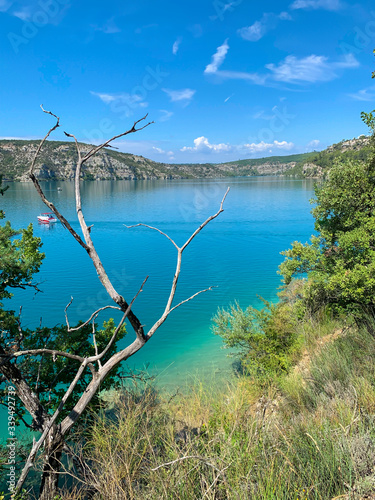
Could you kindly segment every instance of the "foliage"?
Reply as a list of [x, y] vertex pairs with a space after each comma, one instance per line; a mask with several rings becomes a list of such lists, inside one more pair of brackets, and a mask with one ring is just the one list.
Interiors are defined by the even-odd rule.
[[[47, 349], [66, 352], [84, 357], [95, 355], [95, 350], [92, 337], [93, 333], [93, 325], [89, 324], [77, 330], [69, 333], [65, 325], [56, 326], [51, 328], [45, 327], [33, 330], [23, 328], [20, 330], [19, 320], [12, 311], [0, 310], [0, 329], [3, 335], [1, 342], [6, 351], [12, 351], [16, 345], [18, 350]], [[37, 396], [44, 407], [50, 411], [55, 411], [73, 378], [79, 367], [80, 363], [69, 358], [46, 354], [38, 356], [25, 356], [19, 359], [17, 363], [18, 368]], [[97, 349], [100, 353], [106, 346], [113, 334], [115, 327], [114, 322], [111, 318], [99, 330], [95, 324]], [[90, 370], [87, 367], [69, 400], [67, 407], [71, 408], [79, 399], [92, 377]], [[125, 335], [125, 327], [123, 327], [117, 335], [116, 340], [101, 361], [104, 363], [116, 352], [118, 343]], [[112, 386], [116, 386], [118, 369], [115, 369], [105, 381], [100, 389], [108, 389]], [[26, 412], [20, 399], [16, 397], [16, 412], [18, 416], [23, 416]], [[0, 395], [5, 402], [6, 388], [3, 383], [0, 387]], [[68, 410], [64, 410], [61, 414], [61, 418], [65, 417]], [[92, 403], [97, 405], [97, 397]]]
[[[22, 327], [19, 317], [12, 310], [5, 310], [0, 301], [0, 348], [4, 354], [16, 351], [38, 349], [42, 348], [68, 352], [82, 357], [96, 354], [93, 342], [93, 325], [89, 324], [74, 332], [68, 332], [65, 325], [56, 326], [51, 328], [43, 327], [33, 330]], [[38, 272], [45, 254], [39, 252], [42, 245], [40, 238], [34, 237], [32, 224], [26, 229], [19, 231], [13, 229], [7, 220], [4, 225], [0, 226], [0, 300], [12, 296], [11, 289], [16, 288], [22, 288], [31, 287], [37, 290], [36, 284], [32, 282], [34, 274]], [[17, 367], [39, 398], [41, 403], [50, 411], [54, 412], [72, 379], [72, 373], [76, 373], [80, 363], [72, 359], [61, 357], [54, 357], [49, 354], [41, 356], [26, 356], [17, 358]], [[115, 326], [113, 320], [108, 320], [99, 330], [95, 324], [97, 348], [99, 352], [103, 350], [114, 332]], [[69, 401], [69, 407], [78, 401], [91, 377], [91, 372], [87, 368]], [[104, 362], [110, 358], [117, 350], [118, 341], [125, 336], [125, 326], [119, 332], [115, 341], [102, 360]], [[107, 388], [115, 384], [117, 370], [114, 370], [104, 383], [102, 389]], [[19, 416], [24, 416], [26, 411], [20, 399], [16, 397], [16, 411]], [[5, 380], [0, 378], [0, 395], [2, 401], [6, 401], [6, 393]], [[62, 412], [61, 417], [65, 416], [67, 412]], [[4, 213], [1, 218], [5, 217]]]
[[265, 376], [269, 377], [288, 371], [294, 355], [299, 350], [300, 339], [296, 331], [297, 320], [292, 312], [290, 305], [282, 303], [276, 305], [266, 302], [265, 308], [258, 310], [250, 306], [245, 310], [241, 309], [238, 304], [227, 309], [220, 309], [213, 319], [214, 324], [213, 329], [214, 333], [221, 336], [227, 348], [234, 348], [241, 360], [242, 367], [247, 371], [258, 378]]
[[[0, 226], [0, 301], [5, 298], [10, 298], [12, 295], [8, 289], [17, 288], [24, 288], [28, 286], [36, 286], [32, 282], [32, 277], [39, 269], [45, 255], [39, 251], [41, 244], [41, 239], [33, 236], [33, 229], [31, 223], [28, 228], [21, 231], [13, 229], [8, 220], [5, 224]], [[4, 212], [0, 210], [0, 220], [5, 218]], [[0, 193], [4, 194], [7, 188], [2, 188]], [[14, 239], [17, 235], [22, 235], [20, 239]]]
[[279, 268], [285, 284], [291, 283], [292, 278], [307, 274], [308, 280], [307, 302], [314, 311], [327, 304], [338, 310], [352, 310], [359, 314], [362, 310], [373, 311], [375, 306], [375, 164], [373, 150], [373, 158], [366, 164], [359, 162], [347, 162], [343, 164], [336, 164], [331, 168], [327, 181], [321, 186], [315, 186], [315, 206], [312, 212], [315, 219], [315, 228], [317, 235], [313, 236], [310, 243], [293, 242], [292, 248], [282, 253], [286, 258]]
[[[76, 448], [76, 454], [90, 466], [81, 493], [76, 493], [76, 500], [85, 498], [85, 490], [97, 490], [94, 498], [129, 499], [146, 500], [155, 498], [184, 500], [198, 498], [209, 498], [223, 500], [228, 498], [270, 500], [351, 498], [355, 500], [372, 497], [375, 492], [375, 476], [373, 466], [375, 458], [375, 382], [373, 360], [375, 352], [375, 338], [363, 332], [351, 331], [329, 342], [311, 359], [311, 369], [304, 377], [296, 378], [294, 369], [287, 377], [295, 382], [272, 387], [259, 399], [254, 396], [252, 379], [240, 377], [216, 390], [212, 383], [200, 384], [186, 394], [168, 395], [158, 394], [149, 387], [119, 393], [113, 409], [94, 417], [84, 448]], [[63, 499], [71, 499], [69, 491]]]

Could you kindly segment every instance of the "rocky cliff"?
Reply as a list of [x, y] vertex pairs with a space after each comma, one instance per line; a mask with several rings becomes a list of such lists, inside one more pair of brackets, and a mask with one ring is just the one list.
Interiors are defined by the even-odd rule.
[[[238, 176], [267, 175], [297, 175], [305, 177], [322, 176], [327, 166], [339, 156], [349, 155], [365, 159], [369, 149], [369, 137], [362, 136], [360, 138], [342, 142], [329, 147], [324, 152], [271, 157], [260, 159], [241, 160], [219, 164], [174, 164], [158, 163], [140, 156], [115, 151], [111, 149], [104, 149], [83, 165], [82, 176], [83, 180], [107, 180], [207, 178]], [[70, 142], [46, 141], [37, 161], [35, 171], [37, 177], [41, 180], [73, 180], [77, 156], [75, 145]], [[0, 172], [7, 181], [29, 181], [27, 173], [40, 141], [0, 140]], [[79, 144], [83, 153], [90, 150], [92, 146], [85, 144]]]

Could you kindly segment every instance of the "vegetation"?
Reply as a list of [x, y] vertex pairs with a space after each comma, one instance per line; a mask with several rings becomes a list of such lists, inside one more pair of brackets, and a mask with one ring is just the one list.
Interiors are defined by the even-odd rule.
[[316, 199], [313, 213], [317, 235], [311, 238], [311, 243], [302, 244], [294, 241], [291, 249], [283, 253], [287, 258], [279, 268], [285, 283], [289, 284], [293, 278], [307, 274], [308, 282], [304, 291], [304, 301], [315, 310], [327, 305], [332, 311], [350, 311], [359, 316], [366, 312], [373, 315], [375, 311], [375, 281], [373, 277], [375, 269], [375, 241], [374, 237], [375, 219], [375, 173], [373, 160], [366, 163], [349, 161], [343, 164], [336, 163], [331, 169], [327, 180], [323, 185], [315, 188]]
[[[206, 388], [199, 384], [184, 394], [161, 395], [150, 384], [126, 385], [117, 390], [113, 385], [116, 367], [101, 389], [113, 389], [92, 400], [91, 412], [84, 425], [71, 436], [69, 442], [59, 442], [59, 465], [67, 480], [54, 500], [151, 499], [255, 499], [274, 500], [346, 499], [357, 500], [375, 497], [375, 301], [375, 111], [361, 116], [373, 132], [366, 159], [352, 156], [334, 161], [323, 184], [316, 187], [313, 212], [316, 232], [309, 243], [294, 242], [280, 267], [283, 285], [278, 304], [266, 303], [261, 311], [250, 307], [243, 311], [238, 305], [219, 310], [213, 321], [213, 328], [238, 360], [236, 376], [224, 389]], [[17, 390], [22, 391], [18, 373], [32, 385], [40, 408], [56, 409], [64, 396], [68, 372], [79, 367], [74, 353], [86, 358], [96, 352], [90, 341], [91, 328], [85, 324], [68, 335], [66, 327], [42, 328], [34, 332], [22, 328], [14, 311], [5, 311], [0, 303], [0, 350], [3, 379], [17, 380]], [[7, 223], [0, 227], [0, 300], [11, 297], [11, 288], [38, 287], [32, 280], [43, 260], [40, 241], [32, 235], [32, 226], [18, 233]], [[114, 322], [108, 322], [95, 335], [99, 350], [106, 345], [114, 330]], [[78, 401], [88, 382], [84, 374], [78, 381], [72, 396], [73, 404]], [[23, 357], [19, 363], [10, 360], [21, 347], [26, 353], [39, 348], [38, 357]], [[32, 428], [41, 431], [48, 414], [33, 414]], [[73, 355], [57, 359], [44, 356], [46, 347]], [[32, 480], [21, 495], [24, 500], [33, 497]], [[40, 453], [34, 464], [45, 472], [47, 463]], [[62, 445], [68, 449], [69, 461], [60, 461]], [[15, 411], [22, 417], [25, 409], [18, 403]], [[109, 359], [115, 351], [114, 343], [105, 355]], [[126, 333], [122, 328], [116, 341]], [[6, 193], [0, 182], [0, 195]]]
[[[207, 498], [214, 499], [355, 499], [372, 498], [375, 493], [375, 474], [373, 466], [375, 458], [375, 324], [373, 316], [374, 208], [374, 171], [375, 155], [374, 150], [367, 164], [357, 161], [333, 166], [325, 183], [316, 189], [314, 214], [317, 233], [310, 244], [295, 243], [284, 254], [286, 258], [280, 269], [284, 282], [279, 304], [268, 304], [260, 311], [253, 308], [242, 310], [236, 305], [219, 311], [214, 319], [214, 330], [240, 361], [241, 373], [222, 391], [206, 390], [200, 385], [185, 395], [176, 394], [167, 399], [148, 387], [125, 390], [117, 394], [105, 413], [93, 415], [93, 423], [84, 445], [76, 448], [77, 457], [89, 464], [83, 483], [76, 483], [75, 498], [83, 498], [83, 492], [92, 489], [95, 499]], [[372, 124], [373, 115], [365, 115]], [[62, 498], [71, 498], [67, 492]]]
[[[320, 152], [308, 153], [309, 157], [302, 161], [298, 161], [296, 165], [287, 171], [286, 175], [290, 176], [307, 177], [324, 177], [334, 164], [339, 165], [344, 165], [350, 162], [356, 162], [364, 164], [370, 160], [372, 152], [372, 148], [366, 136], [350, 141], [344, 140], [339, 142]], [[311, 166], [308, 169], [304, 168], [307, 162]]]
[[[320, 176], [329, 168], [333, 161], [344, 162], [348, 160], [367, 161], [371, 150], [365, 139], [354, 141], [348, 147], [348, 141], [343, 141], [319, 153], [315, 152], [291, 155], [241, 160], [219, 164], [168, 164], [155, 162], [142, 157], [107, 149], [99, 153], [97, 161], [90, 161], [82, 167], [82, 180], [129, 179], [188, 178], [206, 178], [279, 174], [303, 177], [308, 176]], [[46, 141], [38, 162], [38, 180], [73, 180], [76, 157], [76, 152], [73, 144], [61, 141]], [[2, 171], [7, 180], [28, 180], [27, 175], [29, 159], [35, 152], [39, 141], [0, 140], [0, 159]], [[79, 143], [82, 150], [89, 151], [93, 146]], [[305, 164], [310, 164], [309, 169], [304, 173]]]

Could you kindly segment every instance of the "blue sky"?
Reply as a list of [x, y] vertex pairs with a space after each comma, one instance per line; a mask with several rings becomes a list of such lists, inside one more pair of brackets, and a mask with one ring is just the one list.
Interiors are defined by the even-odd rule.
[[360, 112], [373, 110], [375, 100], [375, 84], [370, 75], [375, 68], [375, 7], [370, 1], [346, 2], [342, 0], [303, 0], [251, 2], [247, 0], [194, 0], [182, 2], [140, 0], [136, 2], [109, 0], [105, 2], [57, 0], [0, 0], [1, 58], [1, 75], [0, 138], [41, 138], [51, 125], [51, 119], [40, 111], [40, 104], [60, 116], [62, 125], [52, 138], [64, 139], [63, 130], [76, 135], [80, 141], [97, 143], [130, 128], [134, 121], [148, 113], [155, 124], [116, 143], [121, 151], [139, 154], [157, 161], [180, 162], [216, 162], [319, 150], [333, 143], [368, 132], [360, 119]]

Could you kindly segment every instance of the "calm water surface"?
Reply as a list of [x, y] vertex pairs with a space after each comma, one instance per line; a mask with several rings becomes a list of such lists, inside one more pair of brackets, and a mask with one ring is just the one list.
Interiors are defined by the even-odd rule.
[[[148, 274], [149, 280], [133, 309], [147, 329], [158, 319], [164, 309], [175, 270], [176, 252], [172, 244], [157, 232], [144, 228], [127, 229], [125, 225], [143, 223], [160, 228], [181, 245], [206, 218], [217, 211], [227, 186], [231, 188], [221, 215], [207, 226], [185, 251], [176, 302], [182, 300], [198, 291], [212, 285], [218, 286], [214, 290], [201, 295], [175, 311], [147, 345], [127, 363], [131, 369], [147, 366], [162, 386], [173, 388], [184, 383], [190, 377], [226, 378], [230, 372], [230, 363], [219, 339], [211, 332], [211, 319], [218, 308], [238, 301], [241, 306], [260, 305], [257, 294], [270, 301], [277, 300], [277, 288], [281, 285], [277, 269], [283, 257], [279, 254], [295, 240], [307, 241], [314, 230], [309, 200], [313, 195], [313, 182], [308, 180], [291, 180], [269, 177], [218, 180], [120, 181], [86, 182], [82, 184], [83, 209], [88, 224], [93, 224], [92, 237], [108, 273], [120, 293], [130, 301]], [[17, 310], [22, 305], [23, 326], [34, 327], [41, 322], [50, 326], [64, 322], [64, 309], [71, 297], [75, 298], [69, 310], [70, 323], [87, 319], [94, 310], [110, 303], [98, 280], [94, 267], [85, 252], [60, 223], [48, 226], [38, 224], [35, 216], [46, 210], [31, 183], [12, 183], [0, 203], [14, 227], [22, 227], [33, 222], [35, 235], [41, 237], [46, 257], [37, 278], [44, 293], [35, 294], [19, 290], [7, 306]], [[80, 231], [75, 217], [73, 183], [43, 183], [47, 197], [54, 202], [75, 229]], [[128, 337], [134, 337], [130, 326]]]

